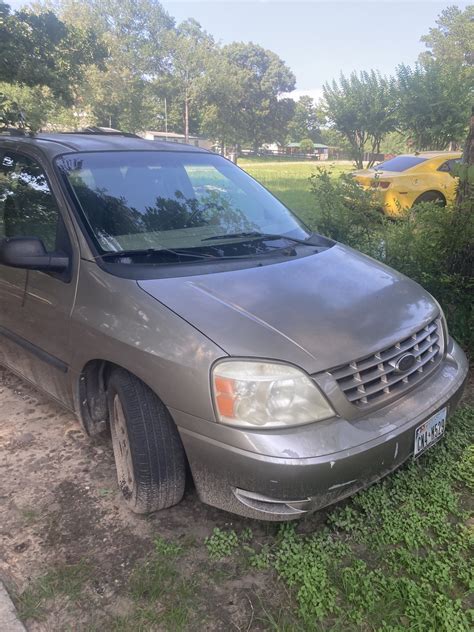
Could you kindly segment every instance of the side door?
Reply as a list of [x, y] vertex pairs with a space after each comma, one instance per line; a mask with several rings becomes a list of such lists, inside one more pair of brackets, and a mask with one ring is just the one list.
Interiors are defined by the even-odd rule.
[[[27, 275], [25, 270], [8, 267], [0, 264], [0, 363], [14, 370], [23, 375], [25, 371], [25, 363], [27, 359], [24, 349], [16, 343], [16, 331], [18, 324], [22, 317]], [[9, 226], [9, 214], [11, 207], [11, 202], [15, 187], [15, 162], [8, 153], [0, 149], [0, 242], [8, 236]]]
[[48, 176], [44, 167], [36, 157], [17, 152], [10, 152], [4, 154], [14, 166], [11, 191], [6, 208], [5, 237], [35, 237], [41, 239], [48, 253], [60, 253], [69, 257], [69, 268], [63, 272], [28, 270], [26, 274], [25, 286], [20, 317], [11, 326], [17, 346], [21, 347], [24, 358], [20, 372], [36, 385], [67, 405], [72, 407], [72, 395], [70, 385], [69, 367], [71, 355], [70, 319], [75, 297], [79, 257], [74, 254], [77, 249], [74, 233], [61, 212], [57, 198], [51, 187], [52, 179]]

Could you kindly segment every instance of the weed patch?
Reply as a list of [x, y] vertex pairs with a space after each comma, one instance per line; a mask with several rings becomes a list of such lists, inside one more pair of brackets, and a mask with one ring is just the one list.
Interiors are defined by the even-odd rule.
[[90, 579], [92, 572], [91, 566], [85, 561], [82, 561], [77, 564], [61, 566], [53, 569], [38, 579], [19, 596], [16, 603], [20, 619], [25, 620], [29, 619], [36, 620], [44, 619], [47, 602], [52, 600], [59, 596], [66, 596], [71, 602], [79, 599], [85, 583]]
[[137, 564], [130, 578], [127, 592], [135, 604], [132, 613], [126, 616], [115, 618], [111, 624], [113, 630], [117, 632], [128, 630], [148, 630], [157, 627], [172, 631], [187, 630], [191, 612], [195, 611], [195, 598], [198, 587], [197, 578], [185, 576], [180, 567], [180, 559], [185, 551], [185, 546], [158, 537], [154, 543], [154, 552], [143, 562]]

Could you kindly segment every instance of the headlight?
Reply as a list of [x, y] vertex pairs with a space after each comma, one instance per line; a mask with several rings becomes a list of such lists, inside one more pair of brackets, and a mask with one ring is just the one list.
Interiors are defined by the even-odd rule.
[[212, 376], [213, 396], [217, 415], [220, 422], [239, 426], [267, 428], [296, 425], [325, 419], [334, 416], [334, 412], [315, 384], [303, 371], [289, 365], [267, 362], [231, 360], [218, 363], [213, 367]]

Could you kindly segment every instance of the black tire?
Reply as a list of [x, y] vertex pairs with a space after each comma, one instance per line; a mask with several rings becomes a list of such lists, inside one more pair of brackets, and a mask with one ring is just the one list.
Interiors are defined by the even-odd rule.
[[117, 368], [113, 370], [109, 378], [107, 391], [110, 426], [119, 487], [129, 508], [136, 513], [145, 514], [175, 505], [183, 498], [186, 478], [186, 462], [184, 450], [176, 427], [167, 409], [158, 397], [139, 379], [125, 370]]
[[443, 194], [437, 191], [427, 191], [419, 196], [412, 205], [414, 206], [421, 203], [430, 202], [435, 202], [442, 206], [446, 206], [446, 199]]

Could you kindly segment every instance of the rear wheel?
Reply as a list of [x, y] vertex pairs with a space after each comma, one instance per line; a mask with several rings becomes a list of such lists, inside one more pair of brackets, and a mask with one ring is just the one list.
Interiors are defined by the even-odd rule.
[[446, 199], [443, 194], [437, 191], [427, 191], [419, 196], [414, 202], [413, 206], [417, 205], [421, 203], [429, 202], [433, 202], [437, 203], [441, 206], [446, 206]]
[[117, 472], [118, 483], [127, 504], [135, 513], [147, 513], [169, 507], [180, 502], [184, 493], [186, 475], [184, 450], [176, 427], [168, 411], [162, 402], [146, 385], [133, 375], [122, 369], [114, 369], [108, 383], [108, 406], [113, 448]]

